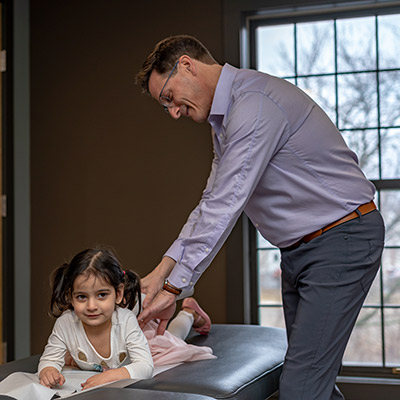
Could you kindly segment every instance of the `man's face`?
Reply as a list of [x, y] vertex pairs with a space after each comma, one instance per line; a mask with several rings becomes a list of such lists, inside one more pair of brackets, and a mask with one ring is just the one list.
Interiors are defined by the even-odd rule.
[[149, 90], [152, 97], [160, 103], [174, 119], [178, 119], [182, 115], [190, 118], [196, 122], [206, 122], [210, 111], [212, 99], [208, 99], [208, 95], [202, 88], [198, 75], [193, 73], [193, 66], [190, 62], [184, 63], [185, 59], [181, 59], [177, 64], [174, 72], [170, 77], [169, 73], [161, 75], [155, 70], [151, 73], [149, 81]]

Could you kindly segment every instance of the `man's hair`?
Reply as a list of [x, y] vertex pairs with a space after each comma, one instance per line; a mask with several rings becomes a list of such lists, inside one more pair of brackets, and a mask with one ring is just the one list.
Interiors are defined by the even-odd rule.
[[209, 51], [200, 41], [193, 37], [188, 35], [179, 35], [166, 38], [156, 44], [154, 49], [145, 60], [141, 69], [136, 76], [136, 84], [140, 85], [144, 93], [149, 93], [149, 89], [148, 85], [150, 76], [153, 70], [162, 75], [172, 70], [175, 64], [182, 55], [187, 55], [194, 59], [209, 65], [217, 63]]

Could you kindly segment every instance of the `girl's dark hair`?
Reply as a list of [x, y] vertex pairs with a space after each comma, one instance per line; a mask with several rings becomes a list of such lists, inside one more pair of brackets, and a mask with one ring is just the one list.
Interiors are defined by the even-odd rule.
[[124, 284], [124, 292], [122, 302], [118, 305], [132, 310], [136, 302], [139, 301], [139, 313], [141, 309], [141, 301], [140, 278], [136, 273], [130, 270], [124, 271], [115, 255], [108, 249], [87, 249], [74, 256], [70, 263], [66, 263], [57, 268], [53, 273], [51, 279], [52, 293], [50, 305], [50, 315], [57, 318], [65, 311], [73, 308], [71, 301], [73, 286], [75, 280], [79, 275], [93, 276], [101, 278], [113, 287], [117, 293], [120, 283]]

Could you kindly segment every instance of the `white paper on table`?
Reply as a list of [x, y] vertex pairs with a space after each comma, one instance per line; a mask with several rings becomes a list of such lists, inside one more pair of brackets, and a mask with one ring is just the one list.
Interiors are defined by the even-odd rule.
[[[0, 382], [0, 394], [6, 395], [19, 400], [51, 400], [55, 394], [63, 398], [74, 397], [82, 392], [81, 383], [85, 382], [90, 377], [99, 373], [94, 371], [85, 371], [73, 368], [66, 367], [62, 371], [66, 381], [62, 387], [54, 389], [47, 388], [39, 383], [38, 375], [32, 373], [16, 372], [7, 376], [4, 380]], [[124, 379], [113, 382], [100, 385], [90, 389], [86, 389], [85, 392], [102, 387], [111, 387], [122, 388], [130, 385], [140, 380], [137, 379]], [[154, 376], [178, 365], [180, 364], [174, 364], [156, 367], [154, 372]]]
[[25, 373], [17, 372], [10, 375], [0, 382], [0, 394], [3, 394], [19, 400], [23, 400], [38, 399], [48, 400], [52, 398], [56, 392], [55, 390], [48, 388], [43, 386], [38, 383], [38, 378], [36, 374], [31, 374]]
[[62, 387], [53, 389], [48, 388], [40, 384], [37, 374], [18, 372], [13, 373], [0, 382], [0, 394], [8, 395], [18, 400], [50, 400], [55, 395], [66, 397], [77, 391], [81, 392], [81, 383], [85, 381], [98, 372], [67, 369], [62, 371], [66, 381]]

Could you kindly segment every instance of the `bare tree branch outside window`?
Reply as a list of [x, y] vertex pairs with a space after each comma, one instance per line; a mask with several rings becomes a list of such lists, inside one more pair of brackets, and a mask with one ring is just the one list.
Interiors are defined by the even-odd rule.
[[[260, 27], [257, 31], [257, 69], [282, 77], [299, 86], [320, 105], [337, 125], [349, 147], [356, 153], [361, 167], [368, 178], [375, 181], [400, 179], [400, 58], [397, 53], [400, 46], [400, 14], [386, 16], [354, 18]], [[386, 244], [382, 264], [382, 280], [378, 277], [374, 283], [360, 316], [346, 352], [345, 358], [348, 362], [381, 365], [400, 365], [400, 251], [400, 190], [394, 186], [393, 190], [383, 190], [379, 192], [379, 202], [386, 226]], [[258, 235], [258, 261], [260, 304], [269, 306], [281, 304], [280, 285], [279, 252]], [[283, 326], [281, 310], [266, 307], [260, 309], [261, 323]], [[384, 329], [381, 324], [383, 311]]]

